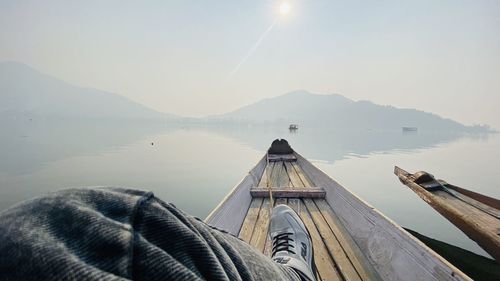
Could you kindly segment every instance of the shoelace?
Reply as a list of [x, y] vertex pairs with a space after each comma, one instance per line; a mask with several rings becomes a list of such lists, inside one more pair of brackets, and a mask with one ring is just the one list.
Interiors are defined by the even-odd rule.
[[274, 256], [277, 252], [282, 251], [287, 251], [293, 254], [295, 254], [295, 252], [291, 249], [289, 248], [294, 248], [294, 246], [288, 242], [292, 241], [295, 241], [293, 239], [289, 237], [289, 235], [293, 235], [293, 233], [283, 233], [274, 237], [273, 242], [272, 255]]

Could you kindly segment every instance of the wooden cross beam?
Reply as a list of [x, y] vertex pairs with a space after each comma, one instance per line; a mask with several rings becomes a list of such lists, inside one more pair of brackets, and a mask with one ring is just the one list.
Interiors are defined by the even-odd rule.
[[[326, 193], [324, 189], [315, 187], [316, 188], [308, 188], [296, 189], [288, 188], [284, 189], [284, 188], [271, 187], [272, 197], [275, 198], [325, 198]], [[250, 189], [250, 193], [253, 198], [269, 198], [269, 188], [255, 187]]]

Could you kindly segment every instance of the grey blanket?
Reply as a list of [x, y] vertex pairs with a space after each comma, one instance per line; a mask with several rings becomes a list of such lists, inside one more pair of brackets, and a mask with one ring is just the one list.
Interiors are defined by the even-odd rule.
[[119, 280], [123, 279], [144, 280], [300, 280], [295, 272], [272, 261], [238, 238], [213, 228], [196, 218], [187, 215], [173, 206], [155, 198], [152, 193], [134, 190], [116, 189], [72, 189], [58, 192], [25, 202], [0, 213], [0, 280]]

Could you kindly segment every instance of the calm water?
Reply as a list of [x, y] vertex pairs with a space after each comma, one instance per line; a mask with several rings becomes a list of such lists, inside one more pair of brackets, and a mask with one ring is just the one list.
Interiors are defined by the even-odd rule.
[[285, 129], [254, 127], [233, 128], [213, 127], [188, 127], [161, 125], [147, 126], [140, 124], [89, 124], [77, 123], [55, 124], [33, 121], [0, 126], [0, 211], [18, 202], [47, 192], [70, 187], [93, 186], [120, 186], [151, 190], [159, 197], [199, 217], [205, 217], [225, 195], [260, 159], [273, 139], [280, 137], [288, 139], [292, 147], [345, 186], [398, 223], [426, 235], [487, 256], [487, 254], [400, 182], [393, 174], [394, 164], [411, 171], [426, 170], [452, 183], [495, 197], [500, 197], [500, 188], [495, 180], [498, 173], [497, 161], [500, 157], [500, 135], [473, 135], [420, 132], [406, 135], [399, 131], [360, 131], [308, 130], [302, 127], [294, 134]]

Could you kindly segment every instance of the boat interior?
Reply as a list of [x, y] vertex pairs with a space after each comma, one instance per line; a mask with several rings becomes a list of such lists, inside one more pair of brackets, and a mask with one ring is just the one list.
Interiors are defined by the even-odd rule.
[[272, 247], [268, 232], [272, 209], [276, 204], [287, 204], [298, 213], [311, 235], [318, 280], [470, 280], [467, 276], [434, 252], [376, 209], [349, 191], [291, 148], [285, 140], [275, 140], [266, 154], [248, 174], [233, 188], [216, 208], [206, 217], [205, 222], [217, 228], [239, 237], [267, 256], [271, 256]]
[[[269, 256], [271, 255], [271, 243], [268, 232], [270, 213], [273, 205], [285, 204], [294, 209], [301, 218], [308, 229], [313, 240], [314, 258], [317, 268], [318, 280], [369, 280], [378, 279], [375, 272], [364, 257], [359, 249], [343, 227], [338, 218], [333, 212], [325, 199], [318, 192], [308, 195], [308, 190], [318, 190], [297, 163], [297, 159], [294, 154], [270, 155], [269, 160], [259, 181], [258, 188], [264, 190], [263, 194], [258, 197], [253, 197], [245, 219], [238, 234], [241, 239], [249, 243], [260, 251]], [[271, 195], [265, 196], [265, 189], [271, 189]]]

